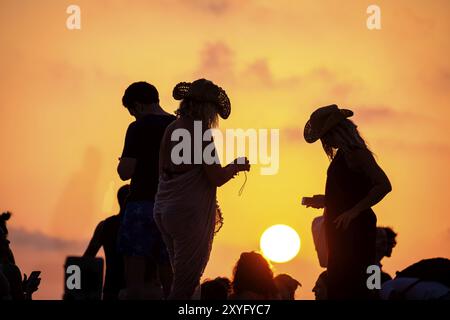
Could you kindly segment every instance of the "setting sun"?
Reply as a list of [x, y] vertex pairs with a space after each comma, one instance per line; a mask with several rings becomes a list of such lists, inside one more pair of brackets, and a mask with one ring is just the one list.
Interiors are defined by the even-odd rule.
[[274, 262], [278, 263], [282, 263], [287, 262], [293, 259], [299, 252], [301, 243], [300, 238], [296, 231], [287, 225], [280, 225], [274, 225], [268, 228], [262, 235], [260, 241], [260, 246], [263, 253], [265, 257]]

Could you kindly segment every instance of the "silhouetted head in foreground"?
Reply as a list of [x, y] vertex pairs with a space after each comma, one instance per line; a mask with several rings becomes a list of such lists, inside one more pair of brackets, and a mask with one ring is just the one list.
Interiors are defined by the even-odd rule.
[[338, 149], [349, 150], [355, 148], [361, 148], [368, 149], [367, 145], [357, 129], [357, 126], [350, 120], [348, 118], [354, 115], [351, 110], [343, 109], [339, 109], [337, 105], [331, 105], [319, 108], [311, 114], [311, 116], [304, 129], [304, 138], [308, 143], [312, 143], [320, 139], [325, 152], [330, 159], [333, 159]]
[[290, 276], [286, 274], [280, 274], [275, 277], [274, 280], [276, 286], [281, 300], [295, 300], [295, 293], [298, 287], [301, 286], [300, 282], [296, 280]]
[[123, 106], [127, 108], [131, 115], [137, 118], [137, 119], [149, 113], [155, 106], [159, 106], [159, 94], [156, 87], [146, 82], [136, 82], [132, 84], [126, 89], [122, 99]]
[[0, 216], [0, 263], [14, 263], [14, 257], [11, 250], [9, 245], [11, 243], [8, 239], [8, 229], [6, 224], [9, 219], [10, 219], [11, 215], [11, 213], [7, 211], [7, 212], [2, 213]]
[[323, 271], [319, 276], [312, 291], [314, 292], [316, 301], [317, 300], [327, 300], [328, 298], [328, 291], [327, 286], [328, 276], [327, 271]]
[[393, 249], [397, 245], [396, 239], [397, 235], [392, 228], [388, 227], [377, 227], [376, 244], [376, 256], [377, 262], [381, 261], [383, 257], [391, 257]]
[[227, 119], [231, 112], [231, 103], [225, 91], [220, 87], [208, 80], [204, 79], [200, 79], [191, 83], [187, 82], [182, 82], [176, 85], [173, 91], [173, 97], [177, 100], [182, 100], [176, 114], [180, 117], [189, 117], [195, 120], [202, 121], [205, 128], [211, 128], [216, 126], [218, 121], [218, 115], [223, 119]]
[[119, 204], [120, 210], [121, 214], [125, 208], [127, 199], [130, 192], [130, 186], [131, 185], [127, 184], [119, 188], [118, 192], [117, 193], [117, 199]]
[[8, 233], [8, 231], [6, 223], [10, 218], [11, 217], [11, 213], [8, 211], [4, 212], [0, 215], [0, 236], [4, 236], [7, 237]]
[[218, 277], [213, 280], [208, 280], [204, 281], [201, 285], [201, 300], [227, 300], [231, 289], [231, 282], [228, 278], [222, 277]]
[[273, 272], [268, 262], [261, 254], [254, 252], [243, 252], [241, 255], [234, 269], [232, 286], [234, 299], [252, 299], [253, 296], [257, 299], [274, 299], [278, 297], [278, 292], [273, 277]]

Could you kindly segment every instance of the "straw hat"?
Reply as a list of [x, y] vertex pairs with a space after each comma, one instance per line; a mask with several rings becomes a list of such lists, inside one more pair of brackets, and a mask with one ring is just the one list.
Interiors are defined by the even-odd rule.
[[225, 91], [220, 87], [215, 84], [211, 81], [204, 79], [200, 79], [191, 83], [189, 82], [181, 82], [176, 85], [173, 91], [173, 97], [177, 100], [182, 100], [186, 98], [198, 101], [210, 102], [216, 104], [218, 107], [218, 112], [221, 118], [226, 119], [228, 118], [231, 112], [231, 104], [229, 99]]
[[333, 104], [319, 108], [311, 114], [310, 118], [306, 124], [304, 130], [304, 137], [307, 143], [312, 143], [323, 137], [326, 133], [340, 122], [344, 120], [349, 117], [353, 116], [353, 111], [346, 109], [339, 109], [337, 105]]

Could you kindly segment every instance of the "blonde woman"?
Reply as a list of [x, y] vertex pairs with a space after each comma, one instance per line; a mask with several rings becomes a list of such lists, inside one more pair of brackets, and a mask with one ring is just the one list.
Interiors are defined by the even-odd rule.
[[[155, 202], [154, 213], [155, 220], [161, 232], [168, 251], [174, 274], [172, 289], [168, 299], [191, 299], [209, 259], [214, 233], [220, 228], [222, 221], [221, 214], [216, 201], [216, 189], [231, 179], [240, 171], [250, 171], [250, 166], [247, 159], [241, 164], [233, 163], [224, 167], [217, 162], [212, 163], [203, 159], [204, 152], [208, 154], [215, 153], [215, 149], [211, 150], [209, 141], [197, 146], [194, 127], [201, 124], [201, 134], [217, 125], [218, 117], [227, 119], [231, 111], [230, 101], [224, 90], [210, 81], [201, 78], [192, 83], [180, 83], [174, 88], [173, 95], [175, 99], [181, 100], [180, 107], [176, 112], [177, 118], [167, 129], [162, 141], [160, 153], [160, 180]], [[180, 156], [185, 160], [174, 159], [173, 149], [181, 142], [172, 140], [179, 133], [187, 134], [191, 139], [186, 138], [188, 148], [179, 153], [175, 152], [175, 157]]]

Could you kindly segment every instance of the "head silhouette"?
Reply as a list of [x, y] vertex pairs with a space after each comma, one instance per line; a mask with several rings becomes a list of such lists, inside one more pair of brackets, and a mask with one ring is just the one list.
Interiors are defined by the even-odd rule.
[[0, 262], [6, 263], [5, 262], [14, 264], [15, 262], [14, 256], [9, 246], [10, 242], [8, 239], [8, 229], [6, 224], [7, 222], [10, 218], [11, 217], [11, 213], [7, 211], [7, 212], [2, 213], [0, 216]]
[[0, 215], [0, 236], [4, 236], [6, 238], [8, 234], [8, 231], [6, 223], [10, 218], [11, 217], [11, 213], [8, 211], [4, 212]]
[[393, 249], [397, 243], [396, 241], [397, 233], [394, 232], [392, 228], [388, 227], [377, 227], [376, 244], [376, 255], [378, 263], [384, 257], [391, 257]]
[[152, 85], [146, 82], [136, 82], [132, 84], [126, 89], [122, 99], [123, 106], [127, 108], [131, 115], [137, 118], [141, 117], [150, 111], [151, 107], [155, 104], [159, 104], [159, 94], [156, 88]]
[[279, 293], [282, 300], [294, 300], [295, 298], [295, 293], [297, 289], [297, 288], [302, 285], [296, 280], [290, 276], [286, 274], [280, 274], [275, 277], [274, 280], [275, 283]]
[[328, 298], [328, 293], [327, 284], [328, 278], [327, 271], [323, 271], [319, 276], [312, 291], [314, 292], [316, 301], [317, 300], [327, 300]]
[[121, 212], [125, 209], [126, 201], [130, 192], [130, 186], [131, 185], [127, 184], [119, 188], [118, 192], [117, 193], [117, 197], [120, 209], [120, 213]]
[[234, 294], [238, 295], [245, 292], [252, 292], [267, 297], [272, 297], [278, 294], [273, 277], [273, 272], [268, 262], [261, 254], [254, 252], [243, 252], [241, 255], [234, 268], [233, 275], [232, 289]]
[[333, 104], [319, 108], [312, 113], [304, 128], [304, 138], [308, 143], [312, 143], [320, 139], [325, 152], [330, 159], [333, 159], [338, 149], [348, 150], [354, 148], [367, 148], [367, 145], [357, 129], [357, 127], [349, 118], [353, 116], [353, 111], [346, 109], [340, 109], [337, 105]]
[[181, 117], [189, 117], [194, 120], [201, 121], [206, 128], [211, 128], [217, 125], [219, 116], [225, 120], [229, 117], [231, 110], [231, 103], [225, 91], [211, 81], [204, 79], [199, 79], [191, 83], [187, 82], [178, 83], [173, 90], [173, 97], [177, 100], [182, 100], [176, 114]]
[[218, 277], [213, 280], [207, 280], [202, 283], [201, 288], [201, 300], [227, 300], [230, 292], [231, 286], [231, 282], [228, 278], [222, 277]]
[[365, 141], [360, 134], [358, 130], [356, 125], [350, 119], [344, 119], [324, 134], [320, 139], [324, 150], [328, 157], [331, 159], [334, 157], [337, 149], [341, 149], [348, 150], [354, 148], [363, 148], [368, 149], [367, 145]]

